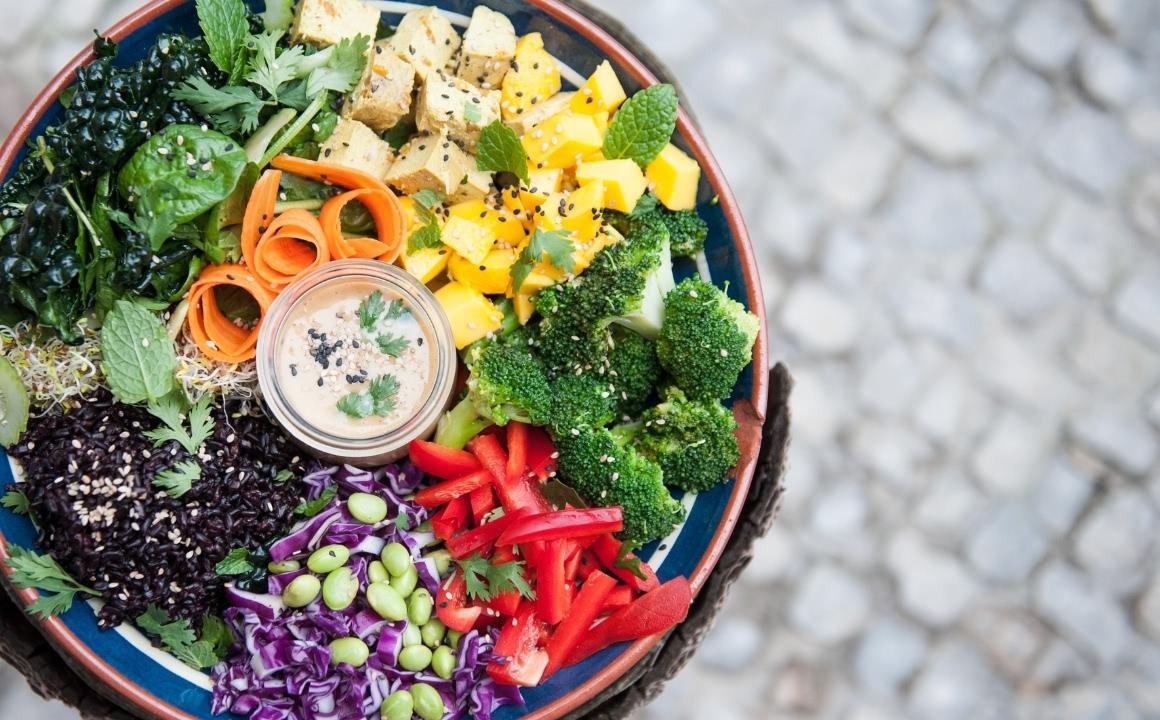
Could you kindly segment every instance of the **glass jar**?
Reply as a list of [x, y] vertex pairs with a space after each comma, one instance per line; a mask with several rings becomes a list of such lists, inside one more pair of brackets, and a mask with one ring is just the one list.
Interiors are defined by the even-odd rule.
[[[294, 282], [278, 295], [263, 320], [258, 336], [256, 361], [260, 388], [269, 413], [299, 445], [311, 454], [327, 461], [367, 467], [385, 464], [404, 456], [412, 439], [429, 437], [447, 407], [455, 384], [458, 358], [449, 319], [432, 293], [417, 279], [395, 266], [373, 260], [353, 259], [331, 262]], [[396, 390], [394, 406], [387, 412], [371, 402], [372, 381], [389, 374]], [[409, 315], [381, 309], [367, 329], [362, 302], [377, 292], [383, 309], [401, 301]], [[382, 336], [411, 340], [403, 350], [378, 342]], [[377, 329], [390, 322], [406, 322], [404, 332], [389, 332]], [[361, 414], [374, 405], [371, 415]]]

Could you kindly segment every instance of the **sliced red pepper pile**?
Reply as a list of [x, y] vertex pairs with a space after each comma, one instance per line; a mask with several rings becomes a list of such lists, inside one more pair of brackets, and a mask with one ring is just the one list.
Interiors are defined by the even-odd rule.
[[485, 558], [493, 567], [518, 560], [529, 588], [534, 589], [534, 600], [509, 587], [484, 600], [470, 596], [468, 579], [460, 567], [445, 581], [436, 600], [436, 614], [446, 626], [462, 633], [479, 626], [500, 626], [495, 653], [499, 658], [487, 671], [498, 682], [527, 687], [536, 687], [559, 669], [580, 662], [610, 645], [664, 633], [685, 619], [693, 596], [686, 578], [677, 578], [662, 585], [651, 568], [628, 553], [627, 559], [639, 564], [640, 575], [628, 569], [614, 534], [624, 528], [621, 508], [551, 508], [540, 486], [555, 474], [556, 451], [544, 430], [512, 422], [505, 429], [477, 436], [465, 450], [445, 448], [427, 441], [414, 441], [410, 448], [412, 462], [441, 481], [418, 492], [416, 502], [432, 510], [433, 531], [456, 560]]

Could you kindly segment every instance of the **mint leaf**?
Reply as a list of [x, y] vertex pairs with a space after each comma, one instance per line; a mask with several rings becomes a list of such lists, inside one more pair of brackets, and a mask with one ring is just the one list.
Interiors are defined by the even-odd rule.
[[201, 477], [201, 468], [197, 463], [190, 460], [185, 460], [171, 468], [158, 472], [151, 481], [153, 485], [165, 491], [170, 497], [179, 498], [192, 489], [192, 484]]
[[531, 239], [511, 268], [511, 274], [513, 281], [513, 290], [517, 292], [537, 264], [546, 260], [564, 272], [571, 272], [574, 268], [574, 260], [572, 254], [574, 248], [570, 236], [570, 231], [564, 230], [545, 231], [537, 228]]
[[253, 571], [256, 567], [249, 561], [249, 552], [244, 546], [233, 550], [224, 558], [215, 565], [215, 572], [220, 576], [226, 576], [241, 575], [249, 573]]
[[249, 36], [249, 26], [246, 8], [242, 0], [196, 0], [196, 7], [199, 24], [203, 32], [209, 51], [210, 58], [218, 68], [228, 75], [232, 75], [239, 60], [246, 41]]
[[675, 89], [669, 84], [658, 84], [642, 90], [626, 101], [615, 114], [604, 139], [604, 155], [609, 159], [630, 158], [642, 167], [651, 163], [670, 141], [676, 126], [678, 101]]
[[641, 196], [633, 210], [627, 216], [628, 218], [635, 219], [642, 217], [654, 211], [658, 207], [659, 201], [658, 197], [652, 192], [648, 192]]
[[16, 490], [9, 490], [0, 500], [0, 506], [7, 508], [17, 514], [26, 515], [30, 515], [30, 503], [27, 497], [23, 492]]
[[374, 401], [368, 393], [350, 393], [341, 398], [337, 403], [337, 409], [350, 417], [358, 419], [364, 419], [371, 416], [374, 412]]
[[444, 195], [437, 191], [429, 189], [425, 189], [417, 192], [411, 196], [413, 201], [427, 211], [432, 211], [434, 207], [442, 203], [444, 199]]
[[376, 290], [360, 303], [359, 312], [360, 325], [365, 332], [372, 332], [377, 324], [380, 317], [385, 312], [386, 306], [382, 293]]
[[100, 336], [101, 364], [110, 390], [122, 403], [133, 404], [145, 401], [156, 402], [168, 395], [176, 386], [174, 375], [177, 363], [174, 345], [159, 318], [147, 310], [129, 301], [119, 300], [106, 315]]
[[323, 490], [317, 499], [310, 501], [305, 501], [298, 506], [295, 510], [296, 514], [309, 518], [318, 515], [333, 499], [337, 495], [338, 489], [337, 485], [330, 485]]
[[398, 357], [406, 350], [409, 345], [407, 338], [389, 333], [377, 336], [376, 341], [379, 351], [392, 357]]
[[279, 470], [275, 478], [275, 482], [283, 483], [293, 478], [294, 477], [294, 473], [288, 469]]
[[477, 102], [467, 101], [464, 108], [464, 120], [469, 123], [478, 123], [482, 116], [480, 105]]
[[408, 240], [407, 250], [408, 254], [413, 254], [424, 249], [437, 248], [443, 245], [440, 228], [436, 222], [431, 222], [413, 231]]
[[482, 171], [503, 172], [512, 172], [525, 183], [530, 182], [528, 167], [528, 156], [518, 136], [513, 129], [497, 120], [483, 128], [477, 148], [477, 168]]

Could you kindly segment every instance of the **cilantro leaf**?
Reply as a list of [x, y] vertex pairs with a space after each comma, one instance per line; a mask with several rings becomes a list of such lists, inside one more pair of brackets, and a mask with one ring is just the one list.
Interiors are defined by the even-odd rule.
[[464, 120], [468, 123], [478, 123], [482, 116], [480, 105], [477, 102], [467, 101], [464, 108]]
[[336, 407], [341, 412], [352, 418], [363, 419], [370, 417], [374, 412], [374, 401], [368, 393], [349, 393], [338, 400]]
[[102, 368], [111, 392], [123, 403], [134, 404], [144, 401], [157, 401], [169, 394], [176, 386], [174, 375], [177, 363], [174, 345], [164, 326], [156, 315], [134, 303], [119, 299], [105, 318], [100, 337]]
[[240, 547], [233, 550], [224, 558], [215, 565], [215, 572], [220, 576], [225, 576], [242, 575], [247, 574], [255, 570], [255, 566], [250, 561], [249, 556], [249, 552], [245, 547]]
[[605, 157], [609, 159], [630, 158], [642, 167], [651, 163], [670, 141], [676, 126], [678, 101], [675, 89], [669, 84], [657, 84], [649, 87], [637, 93], [623, 104], [615, 114], [605, 135], [603, 148]]
[[295, 510], [295, 514], [309, 518], [318, 515], [333, 499], [337, 495], [338, 489], [337, 485], [330, 485], [323, 490], [317, 499], [301, 503]]
[[477, 148], [476, 165], [480, 171], [511, 172], [526, 183], [530, 182], [528, 167], [528, 156], [518, 136], [514, 130], [497, 120], [483, 128]]
[[242, 0], [196, 0], [196, 7], [199, 24], [203, 32], [211, 59], [218, 68], [228, 75], [233, 74], [246, 40], [249, 35], [249, 25], [246, 8]]
[[144, 614], [137, 618], [137, 625], [145, 632], [158, 638], [162, 646], [178, 659], [196, 670], [213, 666], [218, 661], [213, 642], [205, 640], [198, 640], [187, 619], [171, 621], [168, 615], [158, 607], [150, 605]]
[[192, 489], [192, 484], [201, 477], [201, 467], [195, 461], [185, 460], [168, 469], [158, 472], [152, 480], [152, 485], [165, 491], [170, 497], [179, 498]]
[[8, 508], [17, 514], [26, 515], [30, 515], [30, 504], [26, 495], [22, 492], [18, 490], [9, 490], [0, 500], [0, 506]]
[[574, 269], [573, 244], [568, 230], [557, 230], [547, 231], [537, 228], [531, 239], [511, 268], [511, 274], [513, 281], [513, 290], [517, 292], [537, 264], [546, 260], [564, 272], [570, 272]]
[[199, 76], [194, 75], [173, 91], [172, 96], [176, 99], [186, 102], [201, 115], [211, 120], [217, 128], [228, 135], [251, 134], [257, 129], [260, 123], [260, 114], [268, 104], [258, 97], [251, 88], [235, 86], [216, 88]]
[[443, 202], [443, 195], [436, 191], [427, 189], [418, 192], [411, 196], [415, 204], [416, 216], [423, 225], [411, 233], [408, 239], [408, 253], [414, 253], [423, 249], [440, 247], [443, 243], [437, 216], [434, 211], [435, 207]]
[[409, 340], [405, 337], [396, 335], [389, 333], [377, 336], [376, 341], [379, 351], [392, 357], [399, 357], [409, 346]]
[[397, 396], [400, 387], [394, 375], [390, 374], [384, 374], [371, 381], [369, 388], [369, 395], [373, 398], [375, 415], [386, 416], [395, 408]]
[[363, 300], [359, 307], [359, 315], [360, 325], [365, 332], [372, 332], [386, 309], [386, 304], [380, 291], [376, 290]]
[[487, 581], [487, 569], [490, 563], [478, 553], [459, 561], [459, 565], [464, 575], [467, 597], [485, 602], [492, 599]]
[[352, 90], [362, 77], [365, 69], [371, 41], [367, 36], [361, 35], [352, 38], [345, 38], [337, 44], [304, 59], [299, 63], [300, 67], [311, 68], [306, 81], [306, 93], [308, 97], [314, 97], [328, 90], [343, 94]]
[[164, 422], [163, 426], [146, 432], [145, 435], [151, 439], [159, 446], [170, 440], [177, 441], [190, 455], [196, 455], [201, 446], [213, 433], [215, 422], [212, 417], [210, 403], [212, 398], [208, 393], [201, 396], [188, 413], [190, 428], [187, 432], [184, 425], [183, 398], [180, 393], [174, 393], [156, 402], [149, 403], [147, 407], [149, 411]]
[[[12, 571], [11, 580], [17, 587], [40, 590], [41, 596], [28, 610], [44, 618], [62, 613], [70, 607], [77, 593], [82, 593], [97, 596], [97, 591], [77, 582], [50, 555], [41, 555], [29, 549], [9, 544], [7, 565]], [[44, 591], [56, 594], [51, 596], [44, 595]]]
[[265, 90], [276, 103], [282, 85], [297, 79], [298, 65], [304, 55], [303, 46], [293, 46], [279, 53], [277, 44], [284, 34], [280, 32], [265, 32], [254, 36], [250, 39], [255, 51], [250, 63], [251, 71], [245, 76], [245, 80]]
[[215, 615], [208, 615], [203, 618], [201, 629], [201, 640], [212, 645], [216, 658], [221, 659], [227, 655], [230, 646], [235, 640], [233, 633], [223, 620]]
[[513, 561], [494, 565], [477, 553], [458, 562], [464, 576], [466, 593], [470, 598], [487, 603], [501, 593], [516, 591], [526, 598], [533, 600], [536, 596], [523, 573], [524, 561]]
[[405, 303], [400, 299], [396, 299], [388, 302], [385, 314], [385, 319], [389, 321], [403, 317], [410, 312]]
[[294, 477], [294, 473], [288, 469], [279, 470], [275, 478], [276, 482], [282, 483], [286, 482]]

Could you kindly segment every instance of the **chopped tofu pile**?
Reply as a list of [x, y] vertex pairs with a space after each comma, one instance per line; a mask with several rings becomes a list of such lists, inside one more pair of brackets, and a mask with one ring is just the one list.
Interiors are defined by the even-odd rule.
[[[498, 329], [504, 315], [493, 298], [506, 296], [521, 322], [530, 320], [538, 292], [570, 277], [545, 258], [537, 262], [518, 289], [512, 287], [511, 272], [536, 232], [566, 231], [573, 247], [571, 275], [585, 271], [600, 250], [623, 239], [602, 217], [606, 209], [629, 214], [649, 189], [670, 210], [694, 209], [701, 174], [697, 162], [671, 143], [644, 169], [631, 159], [607, 159], [603, 153], [605, 134], [627, 95], [610, 62], [602, 62], [577, 91], [562, 92], [560, 67], [536, 32], [519, 37], [509, 17], [481, 5], [476, 7], [462, 37], [446, 15], [433, 6], [407, 12], [391, 36], [372, 45], [365, 77], [344, 101], [341, 117], [331, 137], [322, 146], [320, 160], [354, 168], [380, 178], [402, 195], [408, 235], [433, 222], [440, 228], [438, 246], [408, 249], [400, 260], [405, 270], [434, 288], [450, 317], [460, 348]], [[323, 47], [360, 35], [377, 36], [380, 13], [360, 0], [300, 0], [291, 32], [295, 40]], [[529, 182], [498, 187], [494, 173], [478, 169], [475, 155], [484, 128], [498, 120], [514, 130], [528, 156]], [[396, 151], [383, 137], [389, 131], [397, 138], [399, 128], [407, 128], [411, 138]]]

